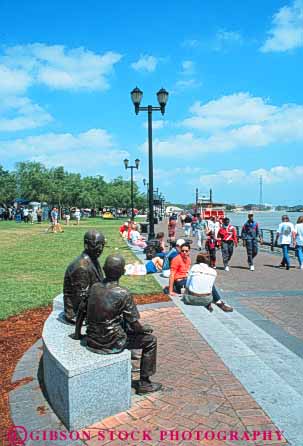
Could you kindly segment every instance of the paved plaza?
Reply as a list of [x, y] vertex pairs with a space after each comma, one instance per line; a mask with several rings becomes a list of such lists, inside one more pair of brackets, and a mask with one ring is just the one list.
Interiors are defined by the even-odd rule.
[[[255, 261], [256, 269], [253, 273], [247, 269], [245, 250], [240, 246], [235, 252], [229, 273], [223, 270], [220, 253], [218, 253], [217, 288], [223, 299], [234, 307], [234, 313], [225, 313], [216, 307], [211, 315], [205, 308], [184, 305], [178, 297], [174, 297], [172, 302], [147, 305], [140, 307], [143, 321], [151, 324], [158, 339], [158, 362], [157, 373], [152, 379], [163, 383], [163, 390], [148, 396], [139, 396], [133, 393], [131, 409], [96, 423], [84, 430], [90, 432], [90, 440], [83, 440], [88, 446], [132, 444], [139, 445], [201, 445], [215, 446], [282, 445], [303, 446], [303, 400], [303, 298], [303, 272], [293, 267], [289, 272], [275, 267], [280, 263], [279, 255], [261, 251]], [[31, 363], [31, 373], [34, 381], [15, 390], [11, 405], [14, 422], [32, 427], [65, 429], [41, 395], [32, 358], [27, 360]], [[17, 411], [19, 391], [24, 401], [31, 399], [34, 390], [35, 396], [31, 411], [38, 415], [38, 419]], [[134, 441], [121, 441], [110, 438], [113, 431], [139, 432], [140, 437]], [[36, 345], [34, 362], [38, 363], [41, 350]], [[194, 241], [191, 252], [193, 261], [198, 251]], [[166, 222], [155, 229], [166, 231]], [[178, 237], [183, 236], [182, 230], [178, 227]], [[104, 429], [104, 440], [98, 433]], [[133, 379], [139, 379], [138, 375], [134, 372]], [[162, 285], [165, 281], [156, 275]], [[149, 432], [142, 438], [143, 431]], [[139, 367], [135, 361], [132, 366]], [[294, 258], [292, 265], [297, 266]]]

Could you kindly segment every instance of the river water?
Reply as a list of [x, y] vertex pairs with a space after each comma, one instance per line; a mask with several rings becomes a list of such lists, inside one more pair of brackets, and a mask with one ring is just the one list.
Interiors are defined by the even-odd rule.
[[[299, 216], [303, 214], [298, 212], [290, 212], [288, 213], [284, 211], [268, 212], [262, 212], [254, 211], [254, 220], [259, 223], [259, 227], [263, 229], [270, 229], [277, 230], [279, 223], [281, 223], [281, 216], [287, 214], [290, 220], [294, 225], [296, 223]], [[236, 213], [230, 212], [226, 212], [226, 214], [230, 219], [232, 225], [242, 226], [247, 220], [248, 212], [242, 212]]]

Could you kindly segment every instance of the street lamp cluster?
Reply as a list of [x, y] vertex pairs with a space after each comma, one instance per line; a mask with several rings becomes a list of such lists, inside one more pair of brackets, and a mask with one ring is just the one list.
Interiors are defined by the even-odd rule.
[[125, 170], [130, 169], [131, 169], [131, 217], [133, 221], [134, 219], [134, 201], [133, 184], [134, 180], [133, 179], [133, 169], [137, 169], [138, 170], [140, 162], [141, 161], [137, 158], [135, 161], [135, 165], [130, 166], [129, 164], [129, 160], [128, 159], [124, 159]]
[[168, 98], [168, 92], [162, 88], [158, 91], [157, 96], [159, 107], [150, 105], [146, 106], [140, 106], [141, 101], [143, 96], [143, 92], [137, 87], [132, 90], [131, 94], [131, 98], [135, 108], [135, 113], [137, 114], [141, 111], [148, 111], [148, 155], [149, 175], [148, 182], [149, 186], [148, 189], [148, 193], [149, 201], [148, 199], [149, 217], [149, 232], [148, 236], [149, 240], [155, 238], [154, 225], [154, 200], [153, 177], [153, 159], [152, 136], [152, 111], [160, 111], [162, 115], [164, 115], [167, 102]]
[[[159, 192], [159, 188], [157, 187], [153, 192], [153, 216], [155, 217], [159, 217], [160, 221], [161, 221], [164, 215], [165, 209], [165, 198], [163, 194]], [[149, 184], [145, 178], [143, 179], [143, 183], [147, 188], [147, 195], [149, 198]]]

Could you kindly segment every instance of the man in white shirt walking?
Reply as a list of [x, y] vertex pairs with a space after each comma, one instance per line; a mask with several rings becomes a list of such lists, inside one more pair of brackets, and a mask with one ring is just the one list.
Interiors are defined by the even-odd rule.
[[282, 216], [282, 221], [279, 225], [277, 231], [275, 243], [280, 245], [282, 249], [283, 257], [281, 262], [280, 267], [285, 267], [288, 271], [290, 268], [290, 261], [288, 251], [289, 253], [289, 247], [292, 243], [295, 244], [295, 229], [293, 224], [289, 220], [289, 218], [286, 214]]

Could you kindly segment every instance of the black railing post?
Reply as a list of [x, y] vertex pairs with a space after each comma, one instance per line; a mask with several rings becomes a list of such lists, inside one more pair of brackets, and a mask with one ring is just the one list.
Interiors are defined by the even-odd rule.
[[270, 230], [270, 234], [271, 246], [271, 251], [274, 251], [274, 231], [272, 230]]

